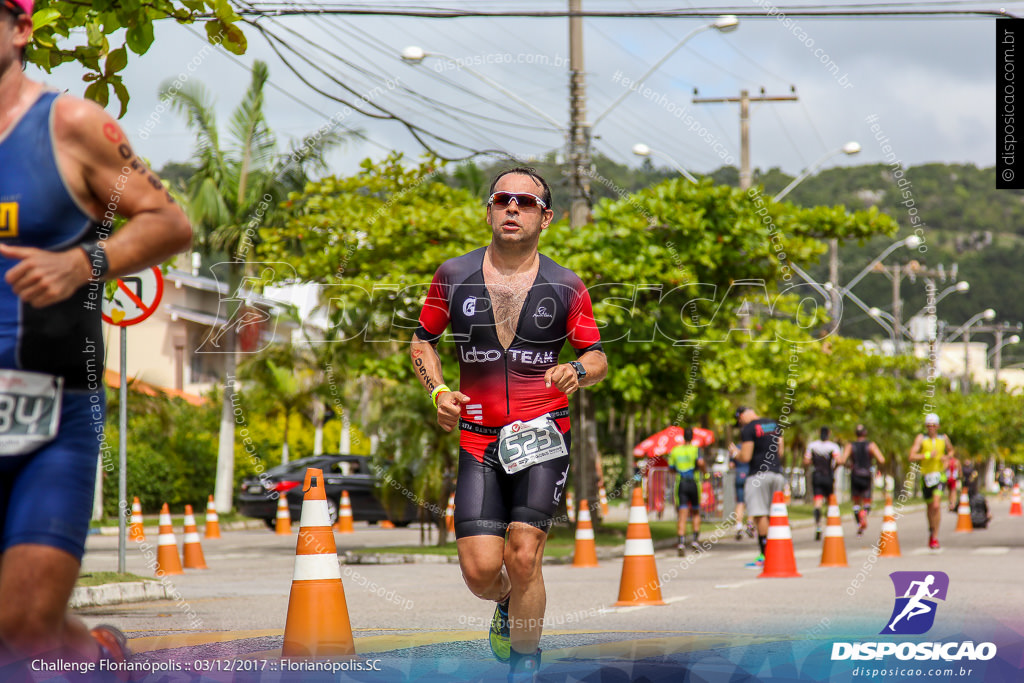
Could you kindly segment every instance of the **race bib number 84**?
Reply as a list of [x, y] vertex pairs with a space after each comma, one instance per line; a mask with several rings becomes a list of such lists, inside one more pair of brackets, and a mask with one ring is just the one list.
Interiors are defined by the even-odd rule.
[[61, 404], [63, 379], [46, 374], [11, 370], [0, 370], [0, 456], [18, 455], [31, 452], [54, 438], [58, 429]]
[[498, 456], [504, 470], [509, 474], [514, 474], [535, 464], [567, 455], [564, 439], [554, 419], [546, 415], [526, 422], [516, 421], [502, 428], [499, 439]]

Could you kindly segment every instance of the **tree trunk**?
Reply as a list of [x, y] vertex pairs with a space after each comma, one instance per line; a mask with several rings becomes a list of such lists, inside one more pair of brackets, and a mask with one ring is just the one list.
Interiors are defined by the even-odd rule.
[[283, 441], [282, 450], [282, 464], [289, 464], [289, 433], [290, 411], [285, 411], [284, 416]]
[[314, 399], [314, 419], [315, 429], [314, 436], [313, 455], [321, 455], [324, 451], [323, 445], [324, 443], [324, 422], [325, 408], [323, 403], [318, 399]]

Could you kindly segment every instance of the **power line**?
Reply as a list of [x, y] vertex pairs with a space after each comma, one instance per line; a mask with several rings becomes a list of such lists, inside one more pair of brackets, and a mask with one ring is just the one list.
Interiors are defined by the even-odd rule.
[[[251, 3], [251, 9], [237, 9], [242, 16], [279, 16], [320, 14], [388, 16], [398, 16], [430, 19], [519, 17], [528, 18], [712, 18], [727, 14], [754, 19], [776, 20], [778, 16], [742, 8], [698, 8], [683, 10], [612, 11], [520, 10], [485, 11], [436, 8], [430, 9], [384, 9], [377, 7], [349, 5], [345, 6], [319, 5], [317, 9], [299, 9], [290, 4], [278, 5], [274, 3]], [[1004, 9], [969, 9], [965, 8], [944, 10], [930, 9], [875, 9], [879, 5], [862, 4], [846, 6], [865, 9], [845, 9], [841, 6], [819, 5], [828, 9], [809, 9], [805, 6], [775, 8], [788, 17], [858, 18], [890, 16], [899, 17], [937, 18], [959, 16], [992, 17], [1017, 17]], [[210, 13], [196, 16], [214, 18]]]

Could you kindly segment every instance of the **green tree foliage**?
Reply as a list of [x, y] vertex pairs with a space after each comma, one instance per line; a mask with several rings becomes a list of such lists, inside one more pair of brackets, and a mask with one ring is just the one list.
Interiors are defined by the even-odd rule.
[[[27, 60], [49, 72], [63, 63], [76, 62], [86, 70], [83, 80], [88, 83], [84, 96], [106, 107], [112, 89], [120, 104], [120, 117], [126, 112], [130, 95], [123, 82], [121, 73], [127, 65], [130, 52], [141, 55], [148, 51], [154, 40], [154, 22], [169, 18], [183, 24], [202, 23], [211, 43], [220, 45], [235, 54], [243, 54], [246, 49], [246, 38], [237, 24], [240, 18], [226, 0], [93, 0], [86, 2], [55, 0], [37, 0], [33, 16], [34, 31], [33, 39], [26, 52]], [[113, 48], [110, 41], [115, 34], [122, 44]]]

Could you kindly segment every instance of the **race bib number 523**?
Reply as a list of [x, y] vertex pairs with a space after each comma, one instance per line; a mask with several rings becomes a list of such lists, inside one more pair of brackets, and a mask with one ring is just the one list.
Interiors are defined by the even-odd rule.
[[546, 415], [526, 422], [516, 421], [502, 428], [499, 439], [498, 456], [504, 470], [509, 474], [513, 474], [541, 462], [561, 457], [567, 454], [564, 439], [554, 419]]

